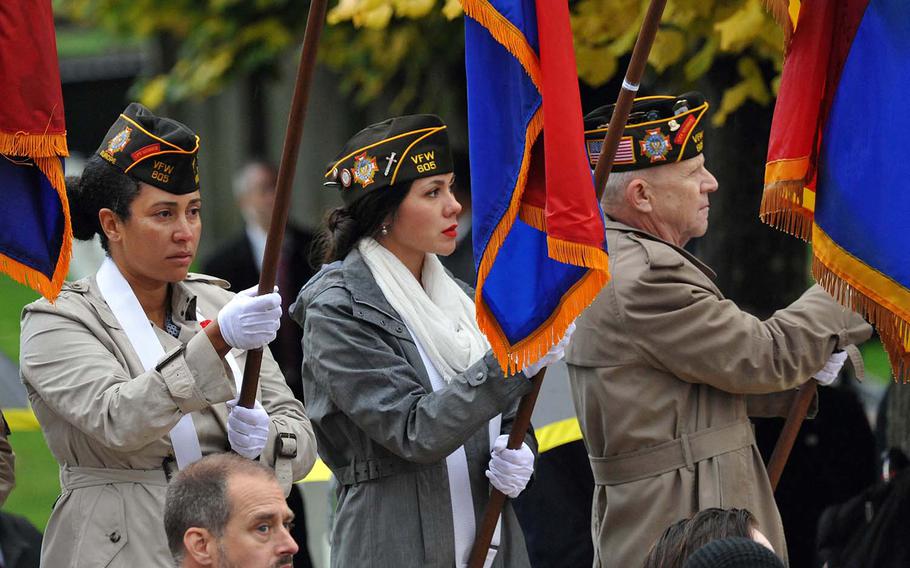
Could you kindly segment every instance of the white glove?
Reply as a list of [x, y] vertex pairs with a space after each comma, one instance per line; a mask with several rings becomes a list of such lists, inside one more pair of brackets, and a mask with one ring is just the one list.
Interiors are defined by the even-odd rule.
[[837, 377], [847, 358], [848, 354], [844, 351], [837, 351], [832, 354], [822, 369], [815, 373], [813, 377], [817, 380], [819, 384], [827, 386], [834, 382]]
[[508, 497], [515, 498], [525, 489], [533, 472], [534, 454], [525, 442], [520, 449], [513, 450], [507, 449], [509, 435], [499, 435], [495, 441], [491, 451], [491, 457], [486, 475], [492, 485]]
[[254, 286], [235, 295], [219, 312], [217, 318], [220, 331], [225, 342], [232, 347], [247, 350], [260, 348], [271, 342], [276, 336], [282, 314], [281, 305], [281, 298], [277, 292], [277, 286], [273, 293], [256, 296], [258, 287]]
[[238, 405], [238, 399], [225, 402], [229, 412], [227, 423], [228, 429], [227, 434], [232, 449], [238, 454], [249, 459], [254, 459], [260, 455], [268, 440], [270, 418], [267, 413], [257, 400], [253, 409], [249, 409]]
[[571, 336], [574, 332], [575, 328], [575, 322], [570, 324], [561, 340], [556, 345], [552, 346], [548, 352], [541, 358], [537, 361], [529, 365], [522, 370], [526, 377], [531, 378], [535, 376], [540, 370], [560, 360], [564, 357], [564, 353]]

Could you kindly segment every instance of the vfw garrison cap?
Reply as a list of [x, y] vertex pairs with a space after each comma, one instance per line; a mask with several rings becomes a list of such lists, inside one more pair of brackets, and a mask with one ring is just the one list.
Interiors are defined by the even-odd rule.
[[[704, 150], [704, 133], [702, 121], [709, 106], [703, 95], [695, 91], [678, 96], [649, 96], [635, 99], [614, 160], [612, 171], [617, 172], [637, 170], [680, 161], [695, 157]], [[615, 105], [607, 105], [595, 109], [584, 117], [586, 149], [592, 169], [596, 167], [610, 119]]]
[[104, 137], [96, 153], [132, 178], [174, 194], [187, 194], [199, 189], [199, 178], [197, 164], [197, 154], [199, 147], [199, 137], [187, 126], [175, 120], [157, 116], [141, 104], [133, 102], [123, 111]]
[[454, 168], [446, 126], [438, 116], [427, 114], [419, 114], [391, 118], [365, 128], [353, 136], [344, 146], [341, 152], [329, 163], [324, 176], [324, 186], [340, 189], [345, 204], [350, 205], [367, 193], [397, 184], [407, 183], [417, 179], [452, 172]]

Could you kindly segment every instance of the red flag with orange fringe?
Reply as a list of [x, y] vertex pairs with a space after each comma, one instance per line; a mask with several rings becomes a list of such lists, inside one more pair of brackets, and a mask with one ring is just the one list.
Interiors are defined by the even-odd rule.
[[67, 272], [71, 254], [72, 234], [65, 189], [62, 158], [68, 154], [51, 0], [4, 0], [0, 6], [0, 97], [0, 174], [0, 270], [20, 282], [28, 285], [49, 299], [57, 297]]
[[768, 223], [812, 242], [814, 278], [842, 303], [856, 310], [875, 325], [890, 359], [895, 377], [910, 381], [910, 224], [910, 163], [902, 153], [902, 140], [910, 129], [910, 117], [905, 102], [910, 86], [910, 14], [904, 0], [803, 0], [786, 59], [770, 137], [761, 216]]

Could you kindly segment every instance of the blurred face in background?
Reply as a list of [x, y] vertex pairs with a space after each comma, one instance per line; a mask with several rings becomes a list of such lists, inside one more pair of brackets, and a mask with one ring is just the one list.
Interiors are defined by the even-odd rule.
[[277, 179], [277, 172], [271, 167], [265, 164], [254, 163], [250, 165], [242, 172], [240, 182], [241, 186], [238, 201], [247, 222], [256, 224], [264, 231], [268, 230], [274, 205]]

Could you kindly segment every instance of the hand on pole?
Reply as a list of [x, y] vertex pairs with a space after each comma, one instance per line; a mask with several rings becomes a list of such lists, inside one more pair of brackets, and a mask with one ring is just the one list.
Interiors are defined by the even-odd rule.
[[534, 455], [530, 448], [524, 442], [519, 449], [513, 450], [507, 449], [509, 435], [501, 435], [495, 440], [491, 453], [488, 469], [485, 473], [491, 484], [498, 490], [509, 497], [515, 498], [525, 489], [533, 472]]
[[548, 351], [545, 355], [535, 362], [529, 365], [522, 370], [526, 377], [531, 378], [537, 374], [542, 369], [560, 360], [564, 357], [565, 350], [571, 337], [575, 329], [575, 323], [572, 321], [561, 340]]
[[829, 358], [823, 367], [812, 376], [820, 384], [827, 386], [835, 381], [848, 356], [845, 351], [835, 351]]
[[282, 312], [281, 305], [281, 298], [276, 287], [273, 293], [256, 296], [258, 288], [254, 286], [238, 293], [235, 297], [222, 308], [217, 317], [218, 325], [222, 336], [225, 342], [232, 347], [246, 350], [257, 349], [266, 345], [276, 338]]
[[231, 448], [238, 454], [249, 459], [254, 459], [260, 455], [268, 439], [270, 418], [257, 399], [253, 408], [246, 408], [237, 404], [237, 398], [226, 403], [229, 412], [227, 423], [228, 429], [227, 433]]

